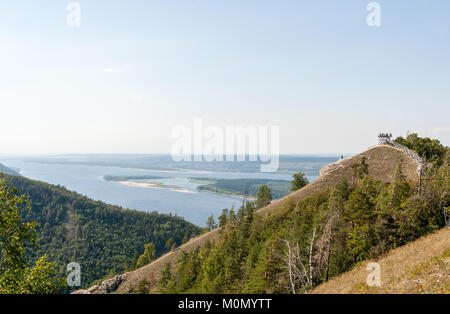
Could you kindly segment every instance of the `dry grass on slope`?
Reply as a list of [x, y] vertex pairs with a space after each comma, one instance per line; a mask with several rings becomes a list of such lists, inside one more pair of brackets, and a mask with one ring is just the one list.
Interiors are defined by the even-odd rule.
[[418, 181], [418, 170], [419, 164], [400, 150], [388, 145], [377, 145], [360, 154], [341, 160], [327, 166], [321, 170], [321, 174], [317, 180], [300, 190], [290, 194], [282, 199], [275, 201], [268, 206], [258, 211], [262, 214], [269, 214], [278, 213], [281, 205], [287, 200], [296, 202], [311, 196], [318, 192], [334, 187], [343, 179], [352, 182], [353, 178], [353, 170], [351, 166], [356, 163], [359, 163], [363, 156], [367, 158], [369, 169], [369, 175], [373, 178], [385, 182], [392, 182], [395, 170], [399, 162], [402, 161], [403, 172], [409, 181]]
[[390, 252], [385, 256], [377, 260], [381, 268], [381, 287], [369, 287], [366, 282], [367, 277], [370, 272], [366, 268], [370, 260], [352, 270], [315, 288], [312, 292], [317, 294], [374, 293], [380, 294], [423, 293], [441, 293], [450, 294], [450, 228], [445, 228], [431, 235], [422, 238]]
[[[318, 192], [335, 187], [343, 178], [351, 182], [353, 175], [352, 165], [359, 162], [363, 156], [367, 158], [369, 167], [369, 174], [372, 178], [386, 182], [390, 182], [393, 178], [394, 172], [399, 162], [403, 161], [403, 172], [408, 179], [414, 181], [418, 179], [418, 174], [417, 170], [419, 165], [416, 161], [407, 156], [404, 152], [389, 145], [377, 145], [360, 154], [341, 160], [326, 167], [322, 170], [321, 174], [317, 180], [303, 188], [257, 211], [258, 215], [278, 215], [283, 214], [283, 209], [292, 207], [285, 204], [288, 203], [293, 203], [311, 196]], [[161, 272], [168, 261], [173, 267], [178, 260], [182, 250], [189, 252], [198, 247], [203, 247], [208, 240], [212, 242], [219, 237], [219, 230], [215, 230], [194, 239], [177, 249], [161, 257], [152, 263], [135, 271], [126, 274], [126, 278], [120, 285], [115, 293], [127, 293], [131, 290], [134, 290], [142, 279], [146, 279], [152, 287], [160, 277]]]

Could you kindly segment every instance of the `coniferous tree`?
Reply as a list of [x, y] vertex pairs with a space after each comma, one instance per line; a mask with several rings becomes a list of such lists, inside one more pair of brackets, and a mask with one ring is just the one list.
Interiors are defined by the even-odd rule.
[[293, 179], [291, 182], [292, 185], [291, 190], [292, 192], [300, 189], [307, 185], [309, 182], [304, 173], [302, 172], [298, 172], [293, 175]]
[[404, 176], [402, 168], [402, 164], [403, 163], [399, 162], [395, 171], [394, 178], [394, 180], [392, 184], [391, 199], [391, 203], [390, 205], [394, 208], [399, 208], [403, 200], [409, 196], [411, 191], [410, 185], [408, 183], [405, 176]]
[[140, 280], [138, 284], [137, 288], [135, 292], [135, 294], [148, 294], [149, 287], [148, 286], [148, 282], [145, 278], [141, 280]]
[[236, 220], [236, 217], [234, 209], [233, 208], [229, 211], [228, 216], [228, 225], [233, 226]]
[[257, 208], [261, 208], [266, 206], [270, 204], [272, 201], [272, 196], [270, 188], [266, 185], [261, 185], [259, 190], [257, 194], [256, 205], [257, 203]]
[[172, 271], [171, 269], [172, 267], [170, 262], [166, 262], [168, 263], [165, 263], [163, 271], [161, 273], [161, 277], [158, 283], [158, 285], [162, 291], [163, 292], [165, 292], [165, 290], [168, 284], [172, 278]]
[[137, 263], [137, 268], [140, 268], [148, 264], [153, 261], [155, 252], [155, 249], [153, 243], [149, 243], [144, 246], [145, 248], [144, 253], [138, 258]]
[[175, 242], [173, 238], [172, 237], [168, 239], [165, 244], [165, 248], [168, 250], [172, 250], [175, 244]]
[[183, 244], [187, 243], [188, 241], [189, 243], [189, 238], [190, 236], [188, 232], [186, 231], [183, 238], [182, 243]]
[[213, 229], [217, 228], [217, 224], [215, 222], [213, 214], [211, 214], [208, 218], [207, 222], [206, 223], [206, 224], [208, 231], [215, 230]]
[[221, 228], [225, 226], [227, 222], [228, 216], [228, 209], [223, 209], [222, 213], [219, 217], [219, 227], [221, 227]]
[[360, 163], [356, 163], [351, 166], [353, 170], [353, 176], [358, 179], [360, 180], [369, 175], [368, 165], [367, 163], [367, 159], [364, 155], [359, 162]]

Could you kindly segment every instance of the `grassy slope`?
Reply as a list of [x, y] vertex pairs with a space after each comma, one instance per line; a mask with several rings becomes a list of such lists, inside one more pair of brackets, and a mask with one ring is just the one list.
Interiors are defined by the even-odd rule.
[[361, 265], [350, 271], [315, 288], [311, 293], [324, 294], [365, 293], [388, 293], [392, 294], [405, 293], [450, 293], [450, 228], [446, 228], [431, 235], [422, 238], [392, 251], [375, 261], [379, 263], [381, 267], [381, 287], [369, 287], [366, 283], [366, 279], [369, 273], [366, 269], [367, 265], [370, 261], [366, 261]]
[[[351, 165], [360, 161], [364, 155], [368, 160], [370, 176], [378, 180], [389, 182], [393, 179], [394, 171], [400, 159], [403, 160], [403, 171], [406, 177], [411, 180], [417, 180], [419, 175], [417, 171], [419, 164], [401, 151], [389, 145], [377, 145], [360, 154], [345, 159], [328, 166], [323, 169], [319, 178], [315, 181], [302, 189], [274, 202], [268, 206], [261, 209], [257, 212], [260, 215], [276, 215], [282, 212], [283, 202], [295, 202], [313, 195], [317, 192], [330, 188], [338, 184], [343, 177], [351, 182], [353, 173]], [[147, 279], [151, 284], [159, 279], [162, 270], [168, 261], [173, 265], [178, 261], [181, 250], [190, 251], [194, 249], [198, 246], [202, 247], [207, 241], [213, 241], [219, 237], [219, 230], [216, 229], [190, 241], [176, 250], [165, 255], [148, 265], [133, 272], [126, 274], [126, 278], [117, 289], [116, 293], [126, 293], [131, 289], [135, 289], [141, 279]]]

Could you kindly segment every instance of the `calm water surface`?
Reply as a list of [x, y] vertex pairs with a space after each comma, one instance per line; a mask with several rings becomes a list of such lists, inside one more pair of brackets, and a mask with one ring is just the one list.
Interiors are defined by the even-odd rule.
[[[221, 213], [223, 208], [238, 207], [242, 199], [235, 197], [197, 191], [198, 183], [189, 182], [188, 177], [204, 177], [234, 179], [241, 178], [264, 178], [282, 180], [291, 180], [291, 175], [285, 174], [226, 172], [185, 171], [167, 172], [103, 166], [60, 164], [49, 164], [23, 161], [19, 160], [3, 160], [2, 163], [9, 167], [19, 169], [21, 174], [26, 177], [32, 179], [63, 186], [70, 190], [77, 192], [95, 200], [100, 200], [110, 204], [143, 211], [156, 211], [160, 213], [171, 213], [182, 217], [198, 225], [204, 226], [209, 215], [213, 214], [216, 219]], [[103, 175], [153, 175], [167, 178], [151, 180], [168, 185], [174, 185], [190, 192], [185, 193], [169, 189], [126, 186], [116, 182], [108, 182], [103, 180]], [[314, 180], [315, 176], [310, 176], [309, 180]]]

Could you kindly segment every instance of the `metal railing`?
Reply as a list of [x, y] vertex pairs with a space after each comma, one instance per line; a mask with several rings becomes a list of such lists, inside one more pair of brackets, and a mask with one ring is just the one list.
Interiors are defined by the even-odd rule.
[[410, 157], [421, 164], [425, 164], [425, 160], [419, 156], [413, 151], [405, 146], [398, 143], [394, 141], [388, 140], [385, 142], [401, 150], [407, 154]]

